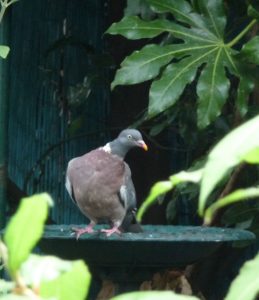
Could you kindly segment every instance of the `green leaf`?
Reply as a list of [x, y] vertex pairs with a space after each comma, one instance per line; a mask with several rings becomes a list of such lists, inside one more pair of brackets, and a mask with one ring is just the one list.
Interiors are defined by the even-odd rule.
[[8, 56], [10, 49], [8, 46], [0, 45], [0, 57], [4, 58], [4, 59]]
[[154, 14], [145, 0], [127, 0], [127, 6], [124, 10], [124, 16], [139, 15], [144, 19], [152, 19], [154, 16]]
[[259, 65], [259, 36], [256, 36], [250, 40], [245, 44], [243, 46], [240, 52], [240, 57], [246, 61], [251, 63]]
[[112, 83], [112, 89], [118, 85], [122, 85], [139, 83], [153, 78], [158, 75], [161, 68], [163, 66], [172, 60], [172, 59], [177, 53], [180, 47], [176, 47], [172, 45], [162, 46], [152, 44], [146, 46], [139, 51], [135, 51], [122, 62], [121, 67], [116, 74], [114, 81]]
[[259, 208], [244, 201], [231, 206], [225, 210], [221, 219], [222, 223], [227, 226], [232, 225], [243, 222], [253, 219], [254, 215], [258, 214], [259, 212]]
[[210, 224], [212, 220], [214, 214], [218, 209], [237, 202], [242, 201], [245, 199], [249, 199], [257, 197], [259, 197], [259, 187], [250, 187], [252, 188], [243, 189], [239, 189], [235, 191], [220, 199], [211, 205], [205, 212], [204, 220], [205, 224]]
[[199, 201], [199, 212], [201, 216], [203, 214], [207, 199], [209, 195], [216, 186], [231, 169], [240, 163], [244, 161], [249, 159], [252, 150], [259, 147], [259, 116], [258, 116], [240, 126], [231, 132], [222, 139], [214, 148], [208, 156], [208, 160], [205, 166], [201, 184], [200, 196]]
[[182, 171], [174, 175], [170, 176], [170, 180], [174, 186], [178, 185], [179, 183], [188, 182], [199, 183], [202, 178], [203, 170], [204, 169], [199, 169], [197, 170], [188, 172], [184, 171]]
[[148, 196], [144, 202], [142, 204], [139, 209], [137, 213], [137, 220], [140, 221], [142, 220], [143, 215], [148, 208], [150, 206], [154, 203], [158, 196], [164, 194], [169, 191], [173, 188], [173, 184], [169, 181], [160, 181], [162, 182], [158, 182], [152, 187], [150, 192]]
[[259, 266], [259, 253], [254, 259], [249, 261], [244, 264], [239, 273], [239, 274], [231, 284], [229, 291], [226, 297], [225, 296], [225, 300], [254, 300], [258, 294], [259, 292], [259, 278], [258, 274]]
[[254, 85], [254, 80], [251, 79], [250, 76], [244, 76], [240, 74], [240, 80], [237, 93], [237, 97], [236, 101], [237, 107], [241, 116], [245, 116], [248, 110], [248, 102], [249, 96], [253, 89], [254, 89], [255, 83]]
[[91, 276], [89, 271], [87, 267], [83, 261], [79, 260], [74, 262], [69, 262], [71, 267], [70, 269], [62, 273], [56, 278], [50, 281], [42, 281], [40, 285], [40, 295], [44, 298], [51, 298], [62, 300], [69, 300], [73, 299], [82, 300], [86, 299], [87, 294], [90, 286]]
[[178, 1], [166, 0], [160, 1], [162, 0], [147, 0], [150, 4], [152, 9], [157, 13], [165, 13], [169, 12], [178, 20], [188, 24], [192, 26], [203, 27], [205, 26], [203, 18], [197, 14], [193, 12], [191, 5], [186, 1], [184, 0]]
[[222, 108], [226, 101], [228, 94], [230, 83], [226, 76], [223, 62], [224, 51], [219, 47], [215, 59], [214, 64], [207, 64], [203, 70], [199, 79], [197, 87], [198, 101], [198, 112], [197, 110], [198, 118], [198, 126], [201, 128], [205, 128], [220, 115]]
[[209, 30], [215, 34], [221, 40], [224, 34], [224, 30], [226, 25], [226, 18], [223, 6], [223, 1], [221, 0], [200, 0], [199, 3], [199, 7], [201, 12], [206, 18], [206, 24]]
[[182, 171], [170, 177], [170, 181], [161, 181], [154, 184], [148, 196], [142, 204], [139, 209], [137, 215], [137, 220], [141, 222], [143, 215], [148, 208], [156, 201], [158, 197], [164, 194], [172, 189], [177, 185], [183, 182], [190, 182], [197, 183], [201, 180], [203, 169], [200, 169], [195, 171], [189, 172]]
[[[203, 129], [212, 123], [221, 113], [230, 91], [230, 82], [226, 74], [230, 73], [239, 79], [236, 103], [242, 117], [246, 114], [248, 97], [254, 86], [254, 75], [252, 69], [247, 73], [247, 63], [236, 58], [239, 51], [230, 48], [236, 44], [247, 31], [253, 26], [254, 22], [249, 23], [247, 27], [231, 41], [226, 44], [224, 34], [226, 19], [222, 0], [204, 0], [194, 1], [154, 0], [147, 0], [154, 12], [158, 14], [158, 18], [151, 21], [144, 21], [135, 16], [125, 17], [119, 22], [112, 25], [107, 32], [111, 34], [119, 34], [129, 39], [153, 38], [164, 33], [158, 40], [167, 46], [147, 46], [125, 59], [116, 74], [111, 88], [121, 84], [134, 84], [149, 80], [154, 80], [150, 88], [148, 111], [148, 119], [153, 118], [164, 112], [172, 111], [175, 104], [189, 84], [197, 81], [197, 93], [198, 97], [197, 114], [198, 127]], [[256, 43], [254, 42], [248, 47], [256, 48]], [[144, 68], [137, 68], [138, 64]], [[192, 91], [195, 99], [197, 95]], [[253, 55], [256, 56], [257, 49]], [[174, 17], [173, 21], [170, 13]]]
[[248, 8], [248, 15], [258, 20], [259, 20], [259, 7], [258, 3], [256, 4], [257, 3], [253, 3], [253, 5], [249, 5]]
[[144, 38], [151, 38], [156, 36], [167, 30], [173, 30], [173, 28], [177, 29], [179, 27], [166, 20], [143, 21], [139, 17], [133, 16], [129, 16], [123, 18], [120, 22], [114, 23], [110, 26], [106, 32], [113, 35], [119, 34], [127, 38], [132, 40]]
[[187, 83], [189, 83], [193, 81], [196, 75], [197, 69], [199, 65], [203, 63], [202, 58], [204, 57], [201, 57], [195, 61], [191, 58], [183, 60], [176, 64], [172, 64], [168, 66], [160, 79], [153, 82], [151, 86], [149, 98], [149, 105], [148, 112], [150, 117], [154, 116], [162, 112], [166, 109], [172, 106], [178, 100], [184, 89]]
[[[15, 294], [6, 294], [8, 295], [1, 296], [1, 300], [29, 300], [33, 299], [32, 296], [27, 296]], [[41, 300], [43, 298], [36, 298], [37, 300]]]
[[250, 164], [258, 164], [259, 162], [259, 147], [255, 147], [257, 148], [253, 148], [250, 152], [249, 150], [247, 153], [246, 152], [243, 158], [244, 161]]
[[133, 292], [125, 294], [120, 295], [112, 298], [111, 300], [159, 300], [157, 299], [166, 300], [200, 300], [196, 297], [194, 296], [189, 296], [177, 294], [171, 291], [143, 291], [141, 292]]
[[8, 249], [8, 270], [11, 276], [14, 276], [16, 272], [20, 267], [23, 262], [27, 259], [31, 251], [35, 246], [41, 237], [44, 229], [44, 224], [47, 218], [48, 212], [48, 207], [53, 203], [49, 195], [45, 193], [26, 198], [23, 198], [19, 206], [18, 210], [15, 214], [11, 219], [6, 229], [4, 236], [4, 240]]

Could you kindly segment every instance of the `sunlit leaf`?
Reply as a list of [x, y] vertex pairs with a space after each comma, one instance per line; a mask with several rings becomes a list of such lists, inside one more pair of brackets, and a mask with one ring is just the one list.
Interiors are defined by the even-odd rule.
[[215, 202], [205, 210], [204, 220], [205, 224], [210, 224], [212, 220], [214, 214], [217, 210], [221, 208], [237, 202], [242, 201], [245, 199], [249, 199], [257, 197], [259, 197], [259, 187], [253, 187], [245, 189], [240, 189], [236, 190], [233, 192]]
[[254, 300], [258, 294], [259, 292], [259, 278], [258, 274], [259, 266], [259, 255], [257, 255], [254, 259], [249, 261], [244, 264], [239, 273], [239, 274], [231, 284], [229, 291], [226, 296], [224, 300]]
[[170, 176], [170, 179], [174, 186], [180, 183], [184, 182], [188, 182], [199, 183], [202, 177], [203, 171], [203, 169], [199, 169], [197, 170], [188, 172], [184, 171], [182, 171], [174, 175]]
[[189, 296], [177, 294], [171, 291], [143, 291], [141, 292], [133, 292], [125, 294], [120, 295], [113, 298], [110, 300], [159, 300], [157, 299], [166, 300], [199, 300], [197, 297], [193, 296]]
[[27, 259], [31, 251], [36, 245], [40, 238], [43, 232], [45, 222], [47, 218], [49, 205], [51, 205], [52, 201], [49, 195], [45, 193], [26, 198], [23, 198], [16, 213], [11, 219], [6, 229], [4, 236], [4, 240], [8, 249], [8, 270], [13, 277], [15, 272], [19, 269], [20, 265]]
[[148, 208], [157, 200], [159, 196], [164, 194], [169, 191], [177, 185], [184, 182], [189, 182], [198, 183], [201, 179], [203, 170], [199, 168], [199, 170], [188, 172], [183, 171], [173, 175], [170, 177], [170, 181], [161, 181], [154, 184], [148, 196], [144, 202], [143, 202], [138, 211], [137, 215], [137, 219], [141, 222], [143, 215]]
[[156, 201], [157, 197], [167, 192], [172, 189], [173, 185], [171, 182], [172, 181], [160, 181], [162, 182], [157, 182], [151, 189], [150, 193], [146, 199], [142, 204], [138, 211], [137, 216], [137, 220], [140, 221], [141, 221], [144, 213], [148, 208], [150, 206]]
[[230, 170], [241, 162], [246, 161], [246, 157], [251, 159], [251, 154], [253, 150], [259, 147], [259, 117], [257, 116], [234, 130], [224, 137], [214, 148], [208, 156], [208, 160], [205, 166], [203, 175], [201, 183], [201, 188], [199, 202], [199, 212], [201, 215], [203, 214], [207, 199], [209, 195], [216, 186]]
[[86, 299], [89, 289], [91, 280], [91, 276], [89, 271], [87, 267], [83, 261], [79, 261], [69, 262], [71, 266], [70, 269], [62, 273], [56, 278], [50, 281], [48, 280], [42, 281], [40, 285], [40, 295], [44, 298], [56, 299], [63, 300], [69, 300], [73, 299], [82, 300]]
[[0, 57], [4, 58], [4, 59], [8, 56], [10, 49], [8, 46], [0, 45]]

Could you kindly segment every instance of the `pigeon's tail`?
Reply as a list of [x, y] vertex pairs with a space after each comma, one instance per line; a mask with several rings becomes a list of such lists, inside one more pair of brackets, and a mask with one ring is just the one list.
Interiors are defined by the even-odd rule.
[[140, 224], [136, 219], [135, 213], [137, 212], [134, 210], [132, 210], [127, 213], [120, 227], [120, 230], [123, 232], [127, 232], [138, 233], [143, 232], [143, 229]]

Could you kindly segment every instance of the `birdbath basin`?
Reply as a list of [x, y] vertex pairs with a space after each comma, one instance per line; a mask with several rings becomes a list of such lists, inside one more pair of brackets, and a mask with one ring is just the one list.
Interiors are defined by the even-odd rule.
[[[111, 279], [117, 282], [123, 282], [124, 285], [130, 281], [138, 284], [149, 278], [158, 270], [169, 268], [183, 268], [188, 265], [199, 261], [209, 256], [224, 244], [240, 241], [251, 241], [255, 240], [255, 235], [248, 231], [235, 229], [211, 227], [189, 226], [169, 226], [143, 225], [143, 233], [124, 233], [120, 235], [115, 234], [109, 237], [102, 233], [84, 234], [77, 240], [71, 233], [71, 229], [72, 225], [50, 225], [45, 228], [44, 236], [39, 244], [44, 253], [57, 255], [65, 259], [84, 259], [90, 268], [94, 279]], [[131, 284], [126, 290], [134, 289], [134, 284]]]
[[147, 225], [143, 226], [143, 233], [124, 233], [120, 235], [115, 234], [109, 237], [103, 233], [83, 234], [78, 241], [72, 234], [71, 227], [76, 227], [69, 225], [47, 225], [40, 245], [44, 252], [54, 254], [67, 259], [84, 259], [89, 265], [100, 266], [133, 266], [178, 267], [183, 267], [187, 265], [198, 261], [212, 254], [220, 246], [225, 243], [254, 240], [255, 238], [254, 234], [248, 231], [228, 228], [189, 226], [167, 226]]

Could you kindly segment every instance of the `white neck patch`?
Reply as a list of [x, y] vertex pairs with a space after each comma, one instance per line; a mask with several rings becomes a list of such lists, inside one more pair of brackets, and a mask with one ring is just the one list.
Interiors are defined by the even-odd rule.
[[109, 143], [106, 144], [106, 145], [101, 148], [103, 150], [108, 153], [111, 153], [111, 148]]

